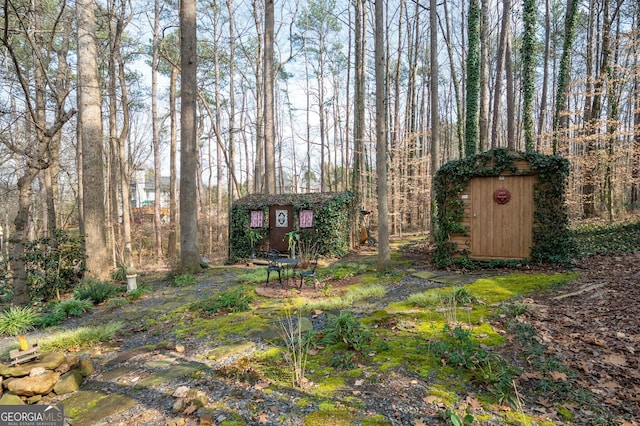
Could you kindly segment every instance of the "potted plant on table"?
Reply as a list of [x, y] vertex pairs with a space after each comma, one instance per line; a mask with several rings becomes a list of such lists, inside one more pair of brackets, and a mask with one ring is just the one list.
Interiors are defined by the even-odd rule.
[[299, 230], [295, 229], [293, 229], [285, 234], [286, 239], [287, 237], [288, 245], [288, 249], [290, 257], [293, 258], [295, 257], [296, 247], [297, 244], [300, 239], [300, 234]]

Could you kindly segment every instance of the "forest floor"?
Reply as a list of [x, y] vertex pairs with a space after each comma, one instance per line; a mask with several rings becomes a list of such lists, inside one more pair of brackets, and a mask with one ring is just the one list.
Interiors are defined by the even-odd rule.
[[[196, 287], [168, 288], [166, 279], [154, 279], [152, 292], [141, 299], [117, 308], [100, 307], [87, 315], [70, 321], [65, 327], [102, 324], [117, 319], [127, 324], [116, 341], [90, 349], [97, 368], [76, 394], [44, 399], [43, 403], [64, 403], [66, 412], [82, 413], [67, 423], [75, 426], [90, 425], [395, 425], [455, 424], [467, 414], [473, 416], [473, 424], [491, 425], [514, 424], [541, 425], [604, 424], [627, 426], [640, 423], [640, 252], [616, 256], [593, 256], [582, 259], [571, 269], [579, 273], [578, 278], [559, 288], [526, 296], [519, 301], [526, 308], [516, 317], [523, 333], [505, 333], [507, 343], [495, 349], [505, 359], [522, 369], [513, 384], [518, 398], [510, 404], [487, 403], [471, 385], [453, 403], [428, 392], [435, 378], [401, 368], [367, 379], [356, 378], [342, 388], [319, 398], [298, 390], [277, 386], [249, 366], [239, 367], [245, 357], [269, 347], [261, 342], [262, 336], [241, 336], [241, 347], [232, 347], [226, 355], [214, 355], [208, 337], [178, 336], [175, 329], [184, 318], [162, 320], [165, 314], [235, 286], [235, 276], [247, 272], [245, 266], [224, 267], [200, 280]], [[410, 251], [400, 248], [399, 258], [413, 271], [432, 271], [429, 246], [412, 245]], [[417, 289], [415, 280], [402, 279], [384, 302], [402, 300]], [[467, 283], [480, 277], [522, 272], [515, 270], [476, 270], [469, 274], [464, 271], [449, 271]], [[332, 283], [335, 291], [353, 284], [354, 276]], [[349, 262], [376, 255], [371, 249], [349, 256]], [[527, 272], [559, 272], [558, 267], [526, 267]], [[496, 329], [513, 327], [498, 317], [492, 325]], [[305, 287], [308, 298], [319, 297], [319, 292]], [[119, 396], [112, 405], [106, 402], [114, 395]], [[584, 393], [567, 398], [567, 392]], [[551, 364], [543, 367], [535, 362]]]

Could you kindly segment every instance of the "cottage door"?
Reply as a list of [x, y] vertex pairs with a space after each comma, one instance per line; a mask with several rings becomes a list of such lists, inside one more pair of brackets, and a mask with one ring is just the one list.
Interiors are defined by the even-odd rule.
[[471, 250], [470, 258], [479, 260], [500, 259], [522, 259], [530, 257], [530, 248], [533, 244], [532, 232], [534, 203], [533, 198], [533, 187], [536, 180], [536, 176], [499, 176], [473, 178], [470, 183], [471, 189]]
[[275, 249], [283, 253], [288, 253], [288, 241], [286, 235], [289, 232], [293, 229], [293, 205], [272, 205], [269, 209], [269, 245], [271, 249]]

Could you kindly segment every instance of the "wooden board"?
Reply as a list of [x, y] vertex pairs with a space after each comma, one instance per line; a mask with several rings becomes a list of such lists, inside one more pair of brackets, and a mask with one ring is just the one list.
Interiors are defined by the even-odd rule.
[[[505, 175], [496, 177], [481, 177], [473, 178], [467, 187], [460, 195], [464, 205], [464, 216], [460, 224], [469, 228], [468, 234], [454, 234], [450, 236], [450, 241], [457, 244], [457, 251], [466, 250], [469, 254], [469, 258], [477, 260], [487, 260], [500, 259], [504, 260], [525, 259], [530, 257], [533, 240], [532, 230], [534, 205], [533, 198], [533, 187], [537, 179], [537, 176], [520, 176]], [[506, 203], [501, 205], [494, 200], [494, 192], [499, 189], [506, 189], [512, 198]]]

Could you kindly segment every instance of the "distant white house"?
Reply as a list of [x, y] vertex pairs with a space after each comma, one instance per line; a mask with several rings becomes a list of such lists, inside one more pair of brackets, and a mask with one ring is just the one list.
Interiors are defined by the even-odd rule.
[[[136, 171], [134, 180], [130, 183], [131, 191], [131, 207], [136, 208], [154, 205], [156, 198], [155, 193], [154, 176], [145, 170], [140, 169]], [[159, 200], [161, 208], [169, 208], [170, 190], [170, 177], [163, 177], [160, 178], [160, 195]]]

